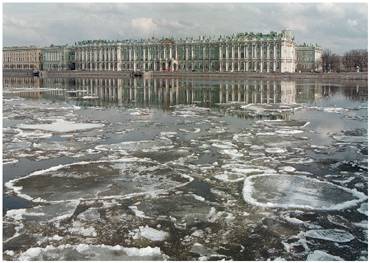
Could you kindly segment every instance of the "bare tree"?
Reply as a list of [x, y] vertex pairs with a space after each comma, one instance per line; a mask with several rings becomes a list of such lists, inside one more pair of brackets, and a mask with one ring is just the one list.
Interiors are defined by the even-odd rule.
[[324, 72], [338, 72], [340, 71], [341, 61], [341, 57], [336, 54], [331, 52], [331, 50], [327, 49], [322, 52], [322, 67]]
[[353, 50], [346, 52], [343, 57], [343, 64], [346, 71], [358, 71], [356, 70], [363, 71], [367, 71], [368, 65], [368, 54], [367, 50]]

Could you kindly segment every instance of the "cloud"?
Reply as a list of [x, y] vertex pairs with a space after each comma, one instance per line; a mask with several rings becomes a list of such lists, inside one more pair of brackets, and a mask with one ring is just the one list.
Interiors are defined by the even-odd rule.
[[347, 21], [348, 25], [352, 27], [356, 27], [358, 24], [357, 20], [355, 19], [351, 20], [353, 19], [347, 19]]
[[136, 30], [144, 31], [145, 33], [154, 31], [156, 30], [158, 26], [157, 25], [153, 20], [152, 18], [142, 17], [140, 18], [135, 18], [131, 20], [131, 26]]
[[138, 39], [152, 36], [197, 37], [201, 35], [210, 35], [231, 34], [239, 32], [262, 32], [279, 31], [286, 28], [294, 31], [297, 43], [310, 42], [317, 43], [338, 53], [354, 48], [367, 48], [367, 25], [368, 21], [367, 4], [363, 3], [322, 3], [316, 4], [306, 3], [172, 3], [55, 3], [4, 3], [3, 8], [3, 45], [33, 45], [46, 46], [52, 44], [72, 44], [76, 41], [86, 39]]

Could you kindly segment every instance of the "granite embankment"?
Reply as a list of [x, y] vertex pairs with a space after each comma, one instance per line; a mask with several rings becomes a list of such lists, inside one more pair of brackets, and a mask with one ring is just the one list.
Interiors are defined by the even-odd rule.
[[[368, 72], [352, 72], [330, 73], [266, 73], [244, 72], [216, 72], [212, 73], [194, 72], [145, 72], [144, 77], [163, 78], [176, 78], [209, 79], [261, 79], [284, 80], [298, 80], [302, 79], [315, 80], [332, 80], [355, 81], [368, 81]], [[106, 78], [130, 77], [130, 73], [126, 71], [119, 72], [115, 71], [41, 71], [41, 77], [82, 77], [87, 78], [91, 77]], [[32, 75], [32, 71], [3, 71], [3, 76], [28, 76]]]

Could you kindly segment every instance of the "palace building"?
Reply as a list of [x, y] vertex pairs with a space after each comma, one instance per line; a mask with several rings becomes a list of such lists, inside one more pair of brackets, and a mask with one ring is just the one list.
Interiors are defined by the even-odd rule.
[[42, 48], [34, 47], [3, 47], [3, 69], [9, 69], [23, 70], [38, 69], [36, 70], [42, 69], [42, 54], [41, 56]]
[[243, 33], [215, 38], [200, 37], [196, 39], [192, 38], [178, 39], [167, 38], [159, 39], [154, 38], [145, 40], [107, 41], [80, 41], [75, 46], [75, 61], [77, 70], [94, 71], [102, 71], [106, 70], [121, 71], [180, 71], [203, 72], [295, 72], [296, 66], [296, 59], [294, 37], [291, 31], [284, 30], [280, 33], [272, 32], [268, 34]]
[[322, 64], [321, 60], [322, 54], [322, 49], [316, 45], [309, 44], [303, 43], [305, 44], [296, 47], [297, 65], [297, 71], [307, 72], [312, 71], [321, 71], [322, 69]]
[[3, 49], [3, 69], [37, 69], [49, 71], [74, 70], [79, 71], [123, 71], [130, 72], [134, 71], [187, 72], [250, 72], [273, 73], [289, 73], [299, 71], [306, 71], [321, 70], [321, 49], [317, 46], [307, 45], [299, 46], [295, 45], [293, 31], [284, 30], [280, 32], [271, 32], [267, 34], [259, 33], [240, 33], [227, 36], [212, 37], [184, 38], [177, 39], [171, 38], [154, 38], [138, 40], [111, 41], [105, 40], [87, 40], [78, 42], [71, 46], [52, 46], [44, 48], [28, 47], [9, 47]]
[[42, 50], [43, 69], [48, 71], [52, 70], [56, 71], [74, 69], [74, 51], [72, 47], [68, 47], [67, 45], [63, 46], [53, 46], [52, 44], [52, 46], [44, 48]]

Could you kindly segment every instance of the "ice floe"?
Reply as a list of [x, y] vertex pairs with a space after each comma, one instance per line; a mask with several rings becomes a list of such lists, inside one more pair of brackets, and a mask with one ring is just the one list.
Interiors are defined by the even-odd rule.
[[306, 260], [309, 261], [343, 261], [345, 260], [338, 256], [334, 256], [332, 255], [327, 253], [327, 252], [319, 250], [316, 250], [314, 251], [308, 255]]
[[32, 130], [42, 130], [52, 132], [61, 133], [65, 133], [92, 129], [104, 127], [104, 124], [86, 123], [78, 123], [62, 120], [64, 119], [56, 119], [55, 122], [48, 124], [21, 124], [17, 126], [21, 129]]
[[273, 147], [275, 148], [267, 148], [264, 150], [268, 153], [273, 154], [279, 154], [287, 152], [287, 150], [283, 148]]
[[368, 216], [368, 203], [366, 202], [367, 203], [362, 203], [358, 209], [356, 210], [359, 212], [362, 214], [363, 214], [367, 216]]
[[141, 226], [139, 227], [140, 228], [133, 231], [137, 233], [137, 238], [144, 238], [153, 241], [162, 241], [166, 240], [169, 236], [169, 235], [167, 232], [153, 228], [150, 227], [146, 225], [145, 227]]
[[265, 207], [294, 208], [321, 210], [339, 210], [354, 206], [362, 201], [367, 199], [367, 196], [354, 189], [350, 189], [327, 182], [312, 178], [300, 175], [292, 175], [282, 174], [274, 175], [262, 174], [247, 177], [244, 182], [243, 195], [245, 201], [254, 205]]
[[263, 174], [265, 173], [270, 174], [275, 173], [275, 170], [267, 167], [250, 165], [246, 164], [234, 163], [230, 163], [232, 164], [226, 164], [221, 166], [223, 172], [217, 173], [213, 176], [217, 179], [221, 181], [228, 182], [238, 182], [243, 181], [246, 176], [258, 174]]
[[305, 236], [308, 237], [316, 239], [324, 240], [329, 241], [340, 243], [344, 243], [352, 241], [354, 238], [354, 236], [348, 232], [340, 229], [316, 229], [314, 230], [310, 230], [305, 233]]
[[52, 260], [86, 260], [86, 259], [95, 261], [102, 260], [118, 260], [122, 261], [127, 260], [163, 260], [167, 257], [163, 254], [162, 254], [159, 247], [147, 247], [143, 248], [129, 247], [125, 247], [118, 245], [114, 246], [104, 245], [94, 245], [86, 244], [72, 245], [66, 244], [68, 245], [61, 245], [56, 247], [49, 245], [44, 248], [38, 247], [33, 247], [20, 254], [17, 258], [18, 261], [26, 261], [35, 260], [39, 261]]
[[[154, 194], [167, 191], [185, 185], [194, 179], [190, 176], [176, 171], [166, 165], [159, 165], [155, 162], [142, 158], [128, 157], [115, 160], [103, 160], [87, 162], [84, 161], [65, 165], [59, 165], [47, 169], [34, 172], [27, 176], [8, 181], [5, 186], [14, 192], [19, 196], [31, 200], [37, 199], [50, 202], [59, 202], [69, 200], [82, 199], [119, 197], [121, 198], [139, 195]], [[88, 165], [91, 170], [85, 169]]]

